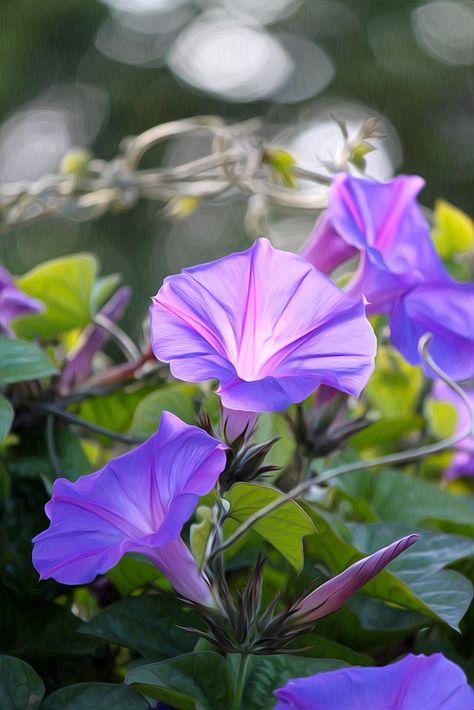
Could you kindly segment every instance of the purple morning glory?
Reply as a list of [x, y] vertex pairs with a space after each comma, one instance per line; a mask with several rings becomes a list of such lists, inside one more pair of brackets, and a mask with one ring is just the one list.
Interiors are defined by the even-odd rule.
[[273, 710], [472, 710], [474, 706], [474, 694], [467, 682], [464, 672], [440, 653], [429, 656], [409, 654], [400, 661], [384, 667], [354, 667], [319, 673], [310, 677], [293, 679], [274, 693], [278, 700]]
[[151, 307], [151, 325], [153, 349], [157, 358], [170, 363], [173, 375], [187, 381], [220, 380], [218, 392], [224, 406], [230, 409], [256, 412], [280, 410], [307, 397], [323, 382], [350, 394], [358, 395], [371, 375], [376, 345], [374, 333], [365, 316], [363, 303], [350, 298], [300, 256], [273, 248], [266, 239], [259, 239], [249, 250], [231, 255], [210, 263], [186, 269], [180, 274], [166, 278]]
[[426, 333], [432, 333], [432, 339], [429, 346], [430, 354], [437, 365], [454, 380], [463, 380], [474, 376], [474, 284], [454, 282], [447, 274], [444, 278], [420, 284], [395, 300], [389, 318], [392, 343], [411, 365], [422, 364], [427, 375], [434, 376], [428, 365], [424, 363], [418, 351], [418, 343], [421, 336]]
[[[66, 393], [74, 386], [79, 385], [87, 379], [91, 372], [93, 357], [104, 345], [109, 339], [109, 334], [102, 328], [96, 325], [90, 324], [84, 329], [77, 347], [68, 359], [61, 375], [61, 393]], [[132, 294], [128, 287], [121, 287], [101, 309], [100, 314], [115, 324], [121, 318]]]
[[341, 246], [341, 240], [349, 247], [360, 252], [359, 268], [347, 287], [347, 292], [354, 297], [364, 295], [368, 302], [370, 312], [379, 312], [387, 309], [395, 296], [427, 278], [436, 278], [444, 274], [444, 269], [432, 243], [428, 225], [416, 200], [417, 195], [425, 183], [419, 176], [401, 176], [384, 183], [354, 177], [347, 174], [339, 174], [335, 179], [330, 192], [328, 206], [321, 227], [317, 227], [304, 252], [316, 266], [322, 257], [326, 261], [331, 260], [332, 268], [352, 254]]
[[168, 578], [178, 593], [192, 600], [209, 605], [212, 599], [207, 579], [197, 569], [195, 561], [180, 536], [183, 525], [191, 517], [199, 496], [204, 495], [212, 489], [226, 462], [226, 446], [200, 429], [186, 424], [169, 412], [163, 412], [158, 432], [134, 450], [112, 460], [97, 472], [82, 477], [73, 483], [63, 478], [55, 481], [51, 501], [46, 504], [46, 512], [51, 522], [49, 528], [34, 538], [33, 563], [43, 579], [51, 577], [64, 584], [86, 584], [115, 565], [127, 551], [139, 552], [150, 558]]
[[15, 284], [12, 277], [5, 268], [0, 265], [0, 334], [8, 335], [12, 335], [13, 332], [10, 326], [10, 322], [18, 317], [23, 315], [39, 313], [44, 309], [44, 305], [36, 299], [29, 296], [20, 290]]
[[402, 552], [415, 543], [419, 536], [415, 534], [411, 534], [372, 554], [358, 561], [336, 576], [321, 585], [295, 605], [295, 618], [303, 617], [305, 621], [315, 621], [337, 610], [361, 587], [376, 575]]
[[[474, 436], [468, 436], [460, 441], [455, 447], [455, 452], [451, 462], [445, 473], [445, 479], [453, 479], [463, 477], [474, 476]], [[459, 397], [443, 381], [437, 380], [434, 385], [432, 395], [435, 400], [448, 403], [455, 407], [456, 411], [456, 422], [455, 433], [461, 433], [467, 426], [469, 422], [469, 416], [466, 407]], [[472, 406], [474, 409], [474, 386], [466, 387], [462, 388], [468, 396]]]

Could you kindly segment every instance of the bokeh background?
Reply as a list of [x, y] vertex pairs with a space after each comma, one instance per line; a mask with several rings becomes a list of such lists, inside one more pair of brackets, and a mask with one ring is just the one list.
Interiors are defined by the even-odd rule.
[[[385, 137], [378, 141], [379, 150], [368, 157], [368, 174], [383, 179], [396, 172], [419, 173], [428, 181], [421, 200], [429, 207], [439, 195], [470, 213], [474, 184], [474, 4], [471, 0], [396, 1], [388, 0], [49, 0], [1, 0], [0, 11], [0, 183], [35, 178], [56, 171], [63, 154], [74, 146], [87, 146], [97, 158], [111, 159], [117, 154], [122, 138], [166, 121], [202, 114], [217, 114], [233, 122], [261, 115], [280, 144], [292, 149], [303, 164], [314, 169], [334, 155], [342, 139], [332, 114], [354, 126], [368, 116], [379, 116]], [[215, 258], [249, 243], [242, 224], [247, 205], [243, 195], [204, 204], [183, 221], [170, 221], [159, 203], [141, 202], [130, 211], [89, 222], [54, 221], [13, 231], [0, 237], [0, 259], [13, 273], [22, 273], [45, 259], [76, 251], [92, 250], [101, 258], [103, 272], [119, 271], [135, 290], [126, 323], [133, 332], [146, 312], [149, 297], [156, 292], [164, 275], [186, 265]], [[272, 236], [281, 245], [302, 243], [316, 215], [280, 212], [271, 219]], [[154, 159], [171, 164], [196, 156], [200, 148], [191, 140], [167, 143]]]

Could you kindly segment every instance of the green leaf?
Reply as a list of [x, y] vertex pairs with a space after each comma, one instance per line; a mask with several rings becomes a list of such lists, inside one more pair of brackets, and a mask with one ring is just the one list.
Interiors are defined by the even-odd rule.
[[199, 392], [199, 388], [195, 384], [179, 383], [180, 384], [163, 385], [140, 401], [135, 410], [130, 431], [136, 436], [146, 438], [156, 432], [162, 412], [166, 410], [173, 413], [184, 421], [191, 424], [195, 423], [195, 413], [193, 399]]
[[151, 389], [147, 387], [137, 389], [128, 389], [115, 391], [107, 394], [103, 394], [85, 399], [80, 405], [78, 409], [78, 414], [89, 421], [117, 432], [124, 432], [128, 431], [131, 425], [134, 412], [138, 404], [150, 393]]
[[[273, 546], [284, 556], [297, 571], [301, 571], [303, 564], [303, 549], [302, 538], [314, 532], [314, 527], [311, 520], [301, 507], [295, 501], [289, 500], [256, 522], [251, 528]], [[231, 506], [227, 517], [241, 525], [252, 515], [268, 504], [278, 498], [284, 498], [283, 494], [272, 488], [259, 484], [235, 483], [227, 494]], [[224, 525], [224, 534], [226, 531], [226, 525]]]
[[36, 379], [43, 377], [47, 377], [58, 373], [58, 371], [46, 354], [37, 346], [34, 343], [4, 336], [0, 336], [0, 384], [8, 384]]
[[42, 705], [40, 710], [145, 710], [149, 707], [147, 701], [127, 686], [109, 683], [90, 682], [72, 685], [62, 688], [48, 696]]
[[215, 710], [219, 708], [230, 708], [232, 704], [232, 679], [224, 659], [219, 654], [209, 651], [204, 651], [185, 655], [165, 661], [143, 665], [130, 670], [126, 677], [125, 682], [148, 697], [163, 701], [181, 710]]
[[347, 666], [343, 661], [333, 660], [322, 660], [287, 654], [278, 654], [270, 656], [249, 656], [247, 670], [245, 689], [242, 701], [242, 708], [269, 710], [274, 707], [276, 700], [273, 691], [285, 685], [290, 678], [304, 677], [327, 671], [333, 670]]
[[446, 201], [441, 199], [436, 201], [434, 214], [435, 222], [435, 228], [433, 232], [433, 238], [438, 252], [442, 258], [450, 259], [457, 253], [463, 253], [467, 252], [474, 247], [474, 223], [470, 217], [466, 214]]
[[177, 626], [202, 626], [193, 612], [184, 608], [173, 596], [165, 594], [145, 595], [119, 601], [98, 612], [89, 622], [80, 626], [78, 632], [103, 639], [116, 644], [134, 649], [143, 655], [161, 659], [175, 656], [192, 651], [196, 643], [196, 638], [192, 633], [182, 630]]
[[[413, 592], [442, 619], [458, 631], [459, 623], [466, 612], [473, 598], [473, 588], [471, 582], [456, 571], [442, 569], [447, 565], [472, 556], [473, 544], [470, 538], [424, 530], [420, 531], [420, 538], [415, 545], [408, 549], [391, 564], [390, 571], [408, 585]], [[349, 525], [354, 543], [367, 554], [371, 553], [408, 533], [410, 530], [404, 526], [383, 524]]]
[[132, 553], [127, 553], [106, 575], [119, 592], [121, 596], [127, 596], [133, 592], [144, 587], [149, 584], [153, 583], [162, 576], [157, 567], [147, 560], [136, 557]]
[[5, 440], [11, 428], [14, 416], [14, 411], [12, 406], [8, 400], [0, 394], [0, 447]]
[[45, 262], [17, 280], [17, 286], [26, 293], [42, 301], [46, 308], [44, 312], [31, 316], [23, 316], [15, 321], [14, 326], [18, 335], [29, 338], [39, 336], [45, 338], [51, 338], [73, 328], [82, 328], [90, 322], [92, 309], [92, 290], [98, 267], [97, 259], [92, 254], [76, 254]]
[[[350, 631], [353, 635], [357, 634], [357, 641], [353, 638], [343, 638], [351, 646], [357, 645], [362, 639], [365, 633], [369, 632], [370, 641], [365, 641], [366, 648], [373, 649], [374, 645], [388, 642], [395, 637], [406, 636], [414, 632], [417, 628], [426, 627], [426, 617], [419, 613], [405, 610], [395, 606], [390, 606], [378, 599], [362, 595], [356, 595], [349, 600], [344, 610], [345, 612], [354, 613], [357, 617], [361, 625], [360, 629], [356, 629], [356, 624], [352, 623]], [[347, 623], [342, 630], [347, 631]], [[374, 640], [374, 631], [377, 636]]]
[[444, 569], [429, 575], [424, 575], [423, 570], [419, 570], [418, 574], [401, 574], [397, 572], [398, 576], [406, 582], [414, 593], [442, 619], [454, 629], [460, 632], [459, 623], [467, 611], [474, 596], [472, 583], [458, 572], [450, 569]]
[[0, 654], [0, 707], [6, 710], [35, 710], [38, 708], [45, 691], [44, 683], [34, 670], [25, 662], [17, 658]]
[[454, 533], [458, 530], [462, 534], [474, 534], [474, 497], [456, 495], [422, 479], [391, 470], [385, 470], [378, 473], [371, 471], [358, 472], [336, 477], [330, 485], [342, 491], [352, 499], [362, 501], [372, 513], [373, 518], [389, 522], [399, 522], [409, 526], [423, 525], [429, 521], [444, 529], [446, 523]]
[[458, 418], [458, 414], [456, 408], [451, 403], [443, 401], [438, 401], [431, 399], [425, 403], [426, 416], [431, 430], [436, 437], [440, 439], [449, 437], [453, 435], [455, 431]]

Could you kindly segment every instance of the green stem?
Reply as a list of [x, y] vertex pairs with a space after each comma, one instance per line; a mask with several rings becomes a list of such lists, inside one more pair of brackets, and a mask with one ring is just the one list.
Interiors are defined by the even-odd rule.
[[247, 668], [248, 661], [248, 657], [247, 653], [240, 653], [239, 663], [237, 677], [235, 686], [233, 699], [232, 706], [231, 710], [241, 710], [241, 706], [244, 688], [245, 688], [245, 679]]

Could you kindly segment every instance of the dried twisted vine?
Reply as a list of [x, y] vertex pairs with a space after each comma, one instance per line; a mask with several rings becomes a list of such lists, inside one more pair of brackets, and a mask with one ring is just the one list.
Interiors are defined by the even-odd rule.
[[[76, 150], [65, 156], [59, 173], [45, 176], [34, 182], [21, 182], [0, 185], [0, 231], [5, 232], [15, 228], [58, 217], [79, 221], [96, 219], [108, 211], [129, 209], [141, 198], [167, 203], [170, 214], [184, 212], [192, 204], [238, 189], [250, 195], [249, 210], [258, 210], [262, 203], [316, 210], [325, 208], [326, 198], [320, 189], [298, 190], [280, 175], [274, 159], [278, 149], [265, 143], [257, 133], [260, 122], [255, 120], [229, 125], [216, 116], [202, 116], [170, 122], [157, 126], [137, 136], [124, 139], [120, 154], [110, 162], [90, 158], [86, 151]], [[211, 140], [211, 152], [202, 158], [174, 167], [163, 166], [150, 169], [139, 169], [142, 159], [148, 151], [162, 141], [191, 134], [209, 136]], [[280, 151], [278, 155], [286, 157], [291, 176], [326, 185], [330, 183], [330, 178], [307, 170], [297, 165], [287, 153]]]

